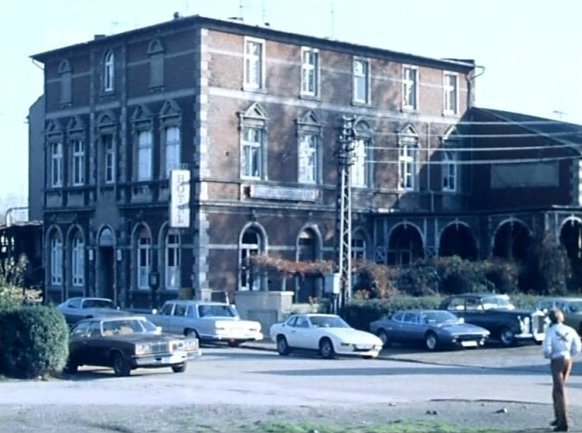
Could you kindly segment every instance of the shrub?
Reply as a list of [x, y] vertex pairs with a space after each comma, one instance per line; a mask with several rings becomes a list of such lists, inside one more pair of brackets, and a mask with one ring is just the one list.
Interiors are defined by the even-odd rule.
[[11, 377], [28, 378], [44, 377], [62, 369], [66, 362], [68, 354], [68, 328], [64, 316], [53, 307], [39, 306], [19, 307], [0, 310], [0, 368], [3, 374]]

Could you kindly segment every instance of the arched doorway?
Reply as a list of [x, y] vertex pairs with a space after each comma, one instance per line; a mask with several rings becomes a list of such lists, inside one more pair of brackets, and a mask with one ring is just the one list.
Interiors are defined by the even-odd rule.
[[423, 244], [422, 238], [418, 229], [413, 225], [404, 223], [394, 228], [390, 234], [388, 245], [388, 252], [387, 261], [389, 265], [407, 265], [412, 263], [416, 260], [424, 257]]
[[475, 240], [470, 230], [466, 225], [454, 223], [446, 227], [442, 232], [440, 237], [439, 252], [439, 256], [443, 257], [455, 255], [468, 260], [475, 260], [477, 257], [477, 248]]
[[98, 245], [96, 265], [96, 296], [112, 299], [116, 305], [118, 301], [115, 288], [116, 284], [115, 279], [115, 257], [114, 253], [115, 241], [115, 237], [113, 232], [109, 227], [105, 227], [100, 232], [98, 238]]
[[493, 256], [516, 261], [523, 261], [526, 257], [530, 242], [530, 233], [526, 226], [522, 223], [516, 220], [512, 220], [501, 224], [495, 233], [493, 251]]
[[561, 244], [565, 249], [570, 262], [571, 270], [574, 278], [578, 285], [582, 286], [582, 221], [576, 218], [571, 218], [564, 222], [560, 230], [559, 240]]

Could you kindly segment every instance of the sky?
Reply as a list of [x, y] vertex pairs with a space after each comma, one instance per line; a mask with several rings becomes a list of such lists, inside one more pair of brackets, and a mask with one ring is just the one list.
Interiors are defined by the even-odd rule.
[[28, 191], [28, 132], [27, 117], [30, 106], [43, 94], [43, 66], [32, 62], [31, 55], [92, 40], [95, 34], [114, 34], [171, 20], [175, 11], [184, 16], [197, 15], [220, 19], [239, 17], [247, 24], [260, 25], [267, 23], [274, 29], [332, 39], [434, 58], [474, 59], [485, 71], [476, 80], [476, 103], [477, 107], [506, 110], [582, 124], [582, 1], [578, 0], [0, 0], [0, 39], [2, 43], [2, 68], [0, 74], [0, 131], [4, 132], [0, 145], [0, 205], [26, 206]]

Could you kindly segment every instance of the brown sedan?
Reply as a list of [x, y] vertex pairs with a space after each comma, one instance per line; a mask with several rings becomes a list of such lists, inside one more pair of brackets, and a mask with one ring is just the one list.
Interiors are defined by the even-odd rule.
[[69, 339], [69, 356], [64, 371], [68, 373], [75, 373], [80, 365], [89, 365], [111, 367], [117, 376], [128, 376], [134, 368], [155, 368], [170, 367], [175, 373], [180, 373], [186, 370], [188, 360], [193, 359], [201, 355], [198, 339], [194, 337], [186, 337], [162, 334], [159, 328], [143, 316], [126, 316], [124, 317], [106, 317], [86, 319], [79, 322], [71, 331]]

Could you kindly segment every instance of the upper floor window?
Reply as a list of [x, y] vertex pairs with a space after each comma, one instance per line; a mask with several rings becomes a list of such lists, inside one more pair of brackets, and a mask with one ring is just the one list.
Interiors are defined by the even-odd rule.
[[85, 179], [85, 148], [84, 141], [80, 139], [74, 139], [70, 142], [72, 153], [72, 184], [76, 186], [84, 184]]
[[244, 65], [244, 89], [248, 89], [252, 90], [263, 89], [265, 85], [265, 44], [263, 40], [251, 38], [245, 38]]
[[352, 239], [352, 247], [351, 249], [352, 259], [357, 260], [365, 260], [366, 258], [367, 245], [366, 238], [360, 233], [358, 232], [353, 234]]
[[410, 111], [418, 111], [418, 68], [409, 66], [403, 66], [403, 97], [402, 106], [403, 110]]
[[180, 160], [180, 132], [179, 128], [175, 126], [171, 126], [164, 129], [165, 151], [165, 156], [166, 166], [164, 172], [165, 176], [169, 178], [171, 170], [179, 168], [181, 163]]
[[241, 177], [252, 179], [266, 179], [266, 155], [266, 115], [260, 106], [256, 103], [243, 113], [239, 113], [241, 125]]
[[50, 185], [53, 187], [59, 187], [63, 186], [63, 146], [61, 142], [54, 142], [50, 144]]
[[115, 147], [114, 138], [112, 134], [102, 134], [101, 137], [102, 159], [103, 165], [103, 179], [106, 184], [114, 183], [115, 179]]
[[322, 176], [321, 171], [322, 152], [321, 147], [321, 131], [322, 127], [318, 117], [313, 111], [309, 111], [301, 118], [297, 120], [298, 126], [298, 183], [315, 184], [320, 182]]
[[164, 50], [162, 45], [159, 40], [155, 40], [150, 43], [148, 49], [148, 53], [150, 65], [150, 88], [160, 87], [164, 85]]
[[114, 90], [114, 86], [115, 70], [114, 71], [115, 63], [114, 54], [111, 50], [106, 53], [104, 60], [103, 78], [104, 90], [106, 92], [110, 92]]
[[458, 75], [454, 73], [444, 73], [444, 114], [458, 114], [459, 101], [458, 82]]
[[320, 69], [319, 50], [302, 46], [301, 53], [302, 60], [301, 73], [301, 95], [315, 97], [319, 97], [319, 79]]
[[370, 68], [368, 59], [355, 58], [353, 61], [353, 101], [356, 103], [361, 103], [366, 104], [370, 103]]
[[370, 148], [371, 146], [371, 134], [369, 126], [366, 122], [359, 121], [355, 126], [354, 156], [355, 158], [352, 166], [351, 175], [351, 182], [352, 186], [362, 188], [370, 186], [372, 177]]
[[453, 192], [457, 190], [457, 158], [455, 152], [445, 151], [443, 155], [442, 176], [442, 185], [443, 191], [449, 191]]
[[138, 141], [137, 145], [138, 157], [138, 166], [137, 181], [144, 181], [151, 180], [153, 175], [152, 165], [153, 151], [152, 133], [151, 130], [142, 130], [138, 132]]
[[403, 190], [416, 190], [418, 182], [417, 178], [418, 172], [418, 161], [419, 155], [418, 142], [418, 138], [415, 131], [411, 128], [407, 128], [399, 137], [399, 174], [399, 188]]

